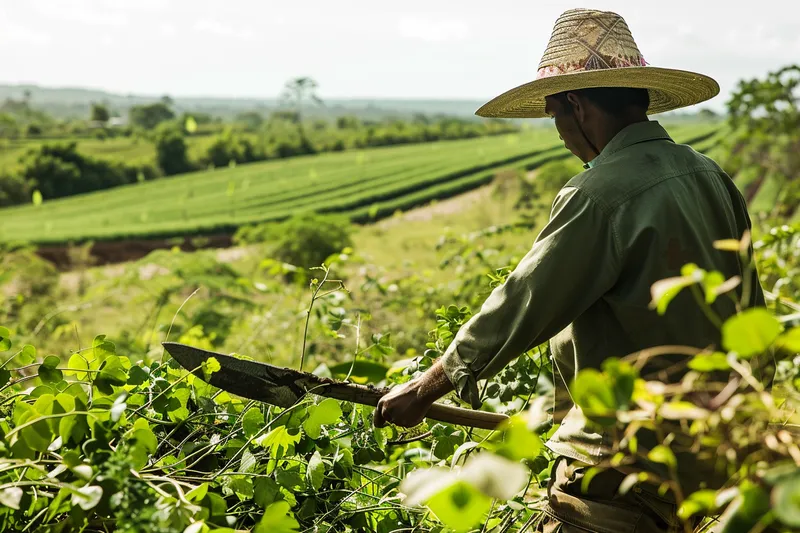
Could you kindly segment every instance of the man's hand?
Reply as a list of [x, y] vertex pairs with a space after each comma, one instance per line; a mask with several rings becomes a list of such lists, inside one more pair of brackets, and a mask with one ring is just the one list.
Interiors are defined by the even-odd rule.
[[440, 363], [437, 363], [421, 376], [411, 381], [396, 387], [380, 399], [374, 413], [374, 426], [383, 427], [388, 423], [406, 427], [413, 427], [420, 423], [434, 402], [453, 388]]

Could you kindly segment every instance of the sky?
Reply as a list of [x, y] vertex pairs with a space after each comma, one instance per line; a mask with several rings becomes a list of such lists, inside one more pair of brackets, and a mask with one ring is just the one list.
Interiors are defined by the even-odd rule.
[[648, 64], [706, 73], [719, 81], [722, 94], [707, 104], [720, 110], [739, 79], [757, 77], [790, 63], [800, 63], [800, 2], [775, 0], [656, 0], [598, 0], [590, 3], [532, 0], [404, 0], [397, 2], [366, 0], [224, 0], [0, 0], [0, 83], [30, 83], [45, 86], [88, 87], [122, 93], [182, 96], [275, 97], [289, 78], [308, 75], [318, 81], [321, 98], [434, 98], [487, 100], [533, 78], [557, 17], [566, 9], [584, 7], [614, 11], [623, 16]]

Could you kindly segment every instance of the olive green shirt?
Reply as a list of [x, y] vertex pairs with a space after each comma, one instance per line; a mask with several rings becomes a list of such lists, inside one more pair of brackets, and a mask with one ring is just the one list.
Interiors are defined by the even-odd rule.
[[[649, 347], [669, 344], [702, 347], [719, 345], [720, 333], [701, 310], [688, 289], [672, 301], [663, 317], [650, 307], [652, 283], [679, 274], [682, 266], [693, 262], [703, 269], [720, 271], [728, 278], [739, 274], [752, 287], [750, 305], [763, 305], [763, 296], [754, 270], [747, 270], [736, 253], [714, 249], [714, 240], [740, 238], [751, 225], [744, 199], [731, 180], [715, 162], [686, 145], [676, 144], [657, 121], [631, 124], [616, 135], [582, 173], [572, 178], [556, 196], [549, 221], [504, 284], [494, 289], [481, 308], [460, 330], [443, 357], [444, 369], [459, 396], [477, 409], [481, 405], [476, 380], [487, 379], [525, 352], [549, 340], [556, 377], [556, 399], [567, 400], [568, 412], [547, 446], [556, 453], [595, 464], [607, 456], [611, 437], [588, 426], [579, 410], [569, 399], [567, 386], [579, 369], [600, 367], [605, 358], [624, 356]], [[713, 309], [724, 319], [736, 311], [730, 298], [718, 298]]]

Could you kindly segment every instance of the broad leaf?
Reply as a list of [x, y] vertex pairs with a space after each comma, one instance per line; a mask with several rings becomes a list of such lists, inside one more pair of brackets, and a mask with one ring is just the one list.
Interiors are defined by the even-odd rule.
[[325, 465], [319, 452], [320, 451], [315, 451], [308, 463], [307, 474], [307, 480], [309, 485], [316, 491], [322, 486], [325, 475]]
[[6, 351], [10, 349], [12, 343], [10, 331], [4, 327], [0, 327], [0, 351]]
[[689, 361], [688, 366], [691, 369], [700, 372], [708, 372], [726, 370], [730, 369], [730, 364], [728, 363], [726, 354], [719, 352], [715, 352], [710, 354], [706, 353], [701, 353], [696, 355]]
[[271, 504], [266, 508], [261, 519], [254, 529], [254, 533], [291, 533], [299, 531], [299, 524], [291, 512], [289, 504], [284, 501], [279, 501]]
[[39, 367], [38, 371], [38, 375], [42, 382], [49, 383], [56, 383], [63, 380], [63, 376], [62, 371], [57, 368], [61, 361], [57, 356], [49, 355], [44, 360]]
[[722, 326], [722, 342], [725, 349], [729, 351], [733, 351], [746, 358], [762, 353], [774, 342], [781, 332], [781, 324], [766, 308], [751, 308], [731, 317]]
[[244, 415], [242, 419], [242, 425], [246, 436], [249, 438], [259, 433], [264, 428], [264, 416], [260, 409], [256, 407], [251, 407]]
[[773, 508], [776, 516], [783, 524], [792, 528], [800, 528], [800, 471], [793, 475], [783, 479], [773, 488], [772, 495]]
[[329, 398], [323, 401], [318, 405], [309, 408], [309, 415], [303, 424], [303, 428], [312, 439], [316, 439], [320, 437], [321, 433], [321, 426], [329, 424], [333, 424], [341, 417], [342, 413], [341, 409], [337, 400]]
[[453, 484], [430, 499], [427, 504], [433, 513], [446, 525], [457, 532], [466, 532], [482, 522], [491, 507], [491, 498], [483, 494], [471, 485], [463, 481], [457, 481]]

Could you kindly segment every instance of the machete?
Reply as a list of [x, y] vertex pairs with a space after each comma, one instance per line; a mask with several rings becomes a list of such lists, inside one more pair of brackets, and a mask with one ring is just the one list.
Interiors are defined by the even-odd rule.
[[[200, 379], [216, 387], [239, 396], [284, 408], [291, 407], [307, 393], [376, 407], [379, 399], [391, 389], [333, 380], [308, 373], [205, 350], [178, 343], [164, 342], [163, 347], [179, 364]], [[431, 419], [454, 424], [485, 429], [496, 429], [508, 416], [435, 403], [425, 415]], [[221, 368], [206, 378], [200, 366], [212, 356], [218, 361]]]

